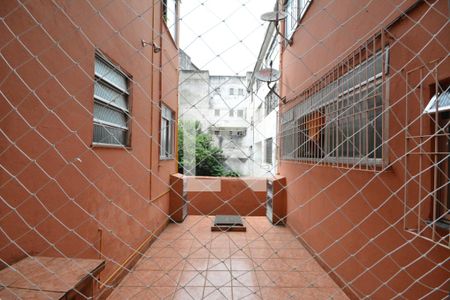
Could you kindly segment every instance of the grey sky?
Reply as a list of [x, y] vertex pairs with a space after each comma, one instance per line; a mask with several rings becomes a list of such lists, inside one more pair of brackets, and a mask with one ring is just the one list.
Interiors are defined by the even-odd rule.
[[193, 63], [202, 69], [209, 70], [214, 75], [233, 75], [237, 73], [244, 75], [246, 71], [251, 71], [255, 62], [268, 24], [260, 20], [260, 15], [273, 9], [275, 0], [182, 0], [181, 5], [180, 18], [180, 46], [192, 59]]

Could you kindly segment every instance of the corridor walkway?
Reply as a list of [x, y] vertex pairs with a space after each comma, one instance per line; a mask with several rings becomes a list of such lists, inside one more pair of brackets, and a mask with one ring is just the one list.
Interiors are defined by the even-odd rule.
[[212, 217], [198, 216], [189, 216], [182, 224], [170, 224], [121, 283], [111, 295], [109, 299], [236, 299], [348, 299], [335, 283], [295, 238], [291, 231], [286, 227], [271, 225], [265, 217], [245, 217], [246, 232], [211, 232]]

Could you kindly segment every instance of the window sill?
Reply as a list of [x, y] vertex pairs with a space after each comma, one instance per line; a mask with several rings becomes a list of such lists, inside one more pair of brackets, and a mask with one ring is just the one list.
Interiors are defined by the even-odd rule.
[[324, 162], [316, 163], [308, 161], [289, 159], [284, 158], [279, 160], [279, 162], [284, 163], [295, 164], [315, 166], [340, 169], [355, 171], [369, 172], [373, 172], [384, 173], [389, 172], [394, 173], [392, 166], [390, 165], [383, 166], [382, 164], [368, 164], [357, 166], [350, 164], [336, 164], [328, 162]]
[[132, 150], [132, 147], [130, 146], [121, 145], [113, 144], [94, 143], [93, 143], [91, 144], [91, 148], [104, 148], [115, 149], [128, 150]]
[[170, 161], [176, 159], [173, 157], [160, 157], [159, 160], [162, 161]]
[[[441, 229], [450, 230], [450, 224], [447, 222], [440, 220], [434, 222], [435, 226], [441, 228]], [[427, 220], [426, 223], [428, 226], [432, 227], [433, 225], [433, 221], [431, 220]]]

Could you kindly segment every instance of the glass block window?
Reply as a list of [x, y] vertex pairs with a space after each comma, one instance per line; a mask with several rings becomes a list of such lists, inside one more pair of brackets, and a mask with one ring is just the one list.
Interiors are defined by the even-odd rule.
[[95, 57], [95, 64], [94, 99], [93, 120], [94, 124], [93, 137], [93, 144], [120, 145], [129, 146], [129, 120], [130, 120], [128, 99], [129, 95], [128, 88], [128, 81], [127, 77], [119, 68], [108, 61], [103, 57], [98, 54]]

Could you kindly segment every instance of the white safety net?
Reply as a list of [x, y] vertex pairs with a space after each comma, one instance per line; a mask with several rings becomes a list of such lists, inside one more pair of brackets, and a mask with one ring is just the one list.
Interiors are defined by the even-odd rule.
[[[450, 214], [449, 173], [450, 118], [449, 1], [363, 0], [291, 0], [283, 1], [239, 0], [130, 1], [124, 0], [3, 0], [0, 9], [1, 183], [0, 236], [0, 299], [106, 299], [447, 299], [449, 295]], [[216, 214], [241, 216], [247, 231], [243, 232], [224, 227], [211, 232]], [[260, 15], [269, 11], [279, 12], [272, 21], [261, 20]], [[280, 78], [271, 77], [279, 70]]]

